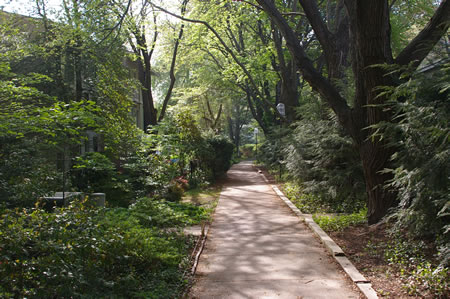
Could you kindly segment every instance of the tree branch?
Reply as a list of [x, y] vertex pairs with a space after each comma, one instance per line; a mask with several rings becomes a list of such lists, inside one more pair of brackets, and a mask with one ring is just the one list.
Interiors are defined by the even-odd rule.
[[[158, 122], [162, 121], [163, 117], [164, 118], [168, 103], [171, 97], [171, 96], [174, 86], [176, 80], [175, 73], [175, 67], [178, 50], [179, 44], [184, 32], [184, 24], [181, 24], [181, 26], [178, 37], [175, 43], [175, 46], [173, 52], [171, 65], [170, 70], [170, 83], [164, 100], [158, 120]], [[186, 7], [189, 0], [184, 0], [182, 4], [181, 11], [181, 13], [183, 16], [186, 10]]]
[[[284, 16], [302, 16], [306, 15], [304, 13], [293, 11], [295, 12], [290, 12], [280, 13]], [[263, 7], [256, 5], [255, 4], [245, 0], [241, 0], [238, 2], [242, 2], [248, 4], [253, 7], [259, 10], [264, 11]]]
[[222, 112], [223, 106], [224, 105], [220, 104], [218, 113], [213, 125], [214, 129], [216, 129], [220, 118]]
[[103, 43], [112, 33], [112, 32], [118, 28], [120, 29], [131, 6], [132, 0], [128, 0], [128, 3], [126, 8], [124, 12], [120, 17], [119, 21], [111, 28], [109, 32], [98, 44], [99, 45]]
[[336, 88], [315, 69], [310, 59], [308, 58], [295, 33], [290, 27], [286, 20], [282, 16], [271, 0], [257, 0], [259, 4], [263, 7], [265, 11], [277, 26], [282, 34], [289, 50], [304, 78], [314, 90], [318, 91], [328, 103], [338, 117], [340, 121], [347, 130], [351, 131], [350, 107], [346, 103], [345, 99], [341, 96]]
[[324, 50], [326, 56], [331, 58], [334, 51], [335, 44], [334, 42], [334, 38], [332, 34], [328, 29], [324, 21], [322, 20], [320, 11], [315, 0], [299, 0], [300, 4], [301, 4], [306, 15], [316, 35], [319, 42]]
[[151, 4], [156, 8], [174, 17], [187, 22], [201, 24], [208, 28], [214, 35], [225, 49], [232, 57], [236, 64], [238, 64], [247, 77], [258, 96], [269, 106], [272, 107], [279, 116], [282, 117], [278, 112], [274, 104], [272, 103], [263, 96], [261, 92], [258, 88], [255, 81], [254, 81], [253, 77], [243, 63], [242, 64], [233, 51], [229, 48], [221, 37], [218, 33], [208, 22], [200, 20], [186, 18], [178, 15], [167, 10], [154, 4]]
[[427, 25], [423, 29], [401, 52], [393, 62], [400, 65], [406, 65], [412, 62], [413, 67], [418, 67], [420, 64], [426, 57], [435, 45], [448, 30], [450, 23], [450, 0], [443, 0], [431, 19]]
[[[151, 59], [153, 54], [156, 47], [156, 43], [159, 32], [158, 33], [157, 18], [155, 12], [153, 17], [154, 25], [154, 32], [153, 39], [152, 43], [150, 47], [150, 51], [148, 53], [149, 59]], [[143, 30], [142, 35], [142, 39], [143, 37], [144, 41], [146, 40], [145, 34], [145, 30]], [[146, 48], [148, 47], [147, 43], [145, 42], [146, 46]]]

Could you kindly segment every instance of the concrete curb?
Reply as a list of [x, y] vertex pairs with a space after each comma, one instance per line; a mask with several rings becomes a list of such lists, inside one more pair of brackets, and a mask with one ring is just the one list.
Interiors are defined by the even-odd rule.
[[314, 221], [311, 214], [304, 214], [282, 193], [276, 185], [272, 185], [261, 171], [258, 171], [264, 179], [266, 183], [270, 185], [274, 191], [298, 217], [302, 219], [315, 235], [316, 234], [327, 249], [337, 262], [341, 265], [342, 269], [346, 272], [349, 277], [356, 285], [367, 299], [374, 299], [378, 298], [377, 294], [373, 288], [369, 280], [366, 279], [356, 268], [345, 255], [343, 251]]

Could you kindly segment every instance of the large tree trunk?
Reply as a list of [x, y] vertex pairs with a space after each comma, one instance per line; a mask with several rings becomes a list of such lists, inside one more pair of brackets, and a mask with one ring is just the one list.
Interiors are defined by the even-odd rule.
[[285, 104], [286, 108], [286, 117], [289, 124], [296, 120], [296, 110], [299, 106], [298, 81], [298, 76], [296, 70], [295, 64], [290, 60], [283, 75], [282, 73], [281, 92], [281, 102]]
[[358, 121], [353, 124], [358, 128], [357, 135], [352, 137], [358, 145], [365, 177], [368, 199], [368, 219], [370, 224], [380, 221], [390, 208], [395, 205], [396, 193], [386, 187], [387, 183], [393, 176], [382, 172], [385, 168], [390, 168], [393, 149], [387, 147], [386, 142], [378, 140], [378, 137], [370, 137], [375, 131], [369, 127], [383, 122], [392, 122], [392, 115], [386, 105], [386, 98], [379, 95], [378, 86], [391, 86], [392, 82], [381, 67], [374, 66], [392, 62], [392, 54], [390, 50], [390, 38], [389, 9], [387, 1], [376, 1], [364, 0], [357, 1], [351, 0], [347, 2], [350, 19], [354, 56], [353, 67], [355, 76], [356, 90], [355, 107], [352, 113]]
[[388, 213], [389, 209], [395, 207], [397, 203], [396, 196], [396, 192], [391, 188], [386, 188], [386, 182], [390, 181], [394, 176], [390, 173], [382, 171], [390, 164], [390, 158], [393, 151], [382, 144], [373, 143], [372, 141], [366, 139], [359, 147], [360, 158], [362, 162], [368, 198], [367, 206], [368, 208], [368, 221], [370, 225], [378, 222]]
[[[277, 67], [281, 78], [280, 87], [280, 97], [276, 100], [284, 104], [285, 104], [286, 118], [289, 124], [296, 120], [296, 109], [299, 105], [298, 97], [299, 99], [298, 89], [299, 81], [299, 77], [297, 73], [297, 68], [293, 60], [289, 58], [287, 61], [285, 58], [285, 53], [283, 52], [283, 48], [282, 37], [279, 31], [272, 22], [272, 34], [279, 62]], [[277, 92], [278, 95], [278, 89]]]
[[[443, 0], [429, 23], [394, 60], [392, 56], [390, 42], [390, 33], [389, 8], [387, 0], [344, 0], [350, 27], [350, 36], [353, 58], [353, 69], [356, 91], [354, 107], [350, 107], [337, 88], [318, 71], [308, 57], [295, 32], [277, 9], [274, 2], [270, 0], [256, 0], [267, 13], [282, 34], [298, 68], [302, 73], [303, 77], [327, 102], [336, 114], [340, 123], [354, 140], [359, 150], [364, 169], [368, 198], [368, 213], [369, 223], [375, 223], [382, 219], [390, 208], [395, 205], [395, 192], [383, 188], [392, 177], [381, 172], [391, 166], [390, 158], [395, 149], [385, 147], [385, 143], [376, 138], [372, 138], [373, 126], [383, 122], [392, 122], [392, 116], [386, 104], [386, 98], [379, 95], [378, 86], [393, 86], [393, 79], [387, 77], [383, 69], [374, 65], [398, 63], [402, 65], [406, 65], [415, 59], [414, 66], [418, 66], [449, 27], [450, 0]], [[339, 78], [341, 61], [339, 55], [342, 46], [339, 42], [340, 33], [345, 32], [345, 27], [337, 28], [336, 35], [329, 31], [324, 22], [318, 9], [317, 1], [309, 0], [299, 0], [322, 48], [327, 61], [329, 78]], [[347, 27], [347, 19], [340, 24]]]

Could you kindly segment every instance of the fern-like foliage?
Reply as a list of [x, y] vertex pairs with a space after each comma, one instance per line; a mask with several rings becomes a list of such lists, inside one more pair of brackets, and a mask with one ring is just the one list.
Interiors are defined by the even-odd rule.
[[301, 184], [305, 193], [311, 193], [319, 196], [320, 200], [327, 206], [329, 212], [353, 212], [358, 211], [365, 206], [365, 187], [362, 169], [357, 152], [350, 137], [346, 136], [334, 117], [329, 117], [325, 119], [305, 119], [298, 122], [290, 140], [289, 145], [284, 148], [284, 162], [290, 174], [297, 182]]
[[399, 207], [394, 214], [396, 221], [396, 228], [401, 231], [406, 227], [411, 235], [417, 237], [427, 237], [439, 240], [442, 247], [441, 258], [442, 262], [448, 265], [450, 260], [450, 134], [449, 126], [450, 115], [450, 64], [440, 66], [431, 73], [417, 73], [396, 87], [385, 87], [385, 94], [389, 95], [391, 107], [395, 107], [396, 118], [397, 122], [379, 124], [373, 127], [385, 137], [398, 149], [392, 157], [396, 165], [394, 169], [384, 170], [393, 173], [394, 177], [390, 184], [398, 191]]

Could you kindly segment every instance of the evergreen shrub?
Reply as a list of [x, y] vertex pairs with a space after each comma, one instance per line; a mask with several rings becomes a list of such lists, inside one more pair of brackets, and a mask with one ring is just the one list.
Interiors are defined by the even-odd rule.
[[213, 135], [209, 134], [205, 136], [206, 145], [207, 143], [208, 152], [203, 158], [208, 168], [211, 172], [213, 180], [219, 178], [225, 174], [230, 168], [234, 149], [234, 144], [226, 137], [219, 135]]
[[331, 118], [327, 120], [307, 119], [299, 121], [295, 124], [295, 128], [290, 137], [284, 139], [283, 162], [289, 175], [296, 183], [301, 185], [302, 194], [312, 194], [320, 197], [321, 207], [327, 208], [327, 212], [345, 212], [350, 213], [359, 211], [366, 205], [366, 199], [364, 178], [359, 156], [351, 140], [343, 131], [335, 119]]
[[406, 228], [409, 235], [413, 237], [426, 238], [437, 241], [437, 245], [443, 248], [440, 258], [443, 265], [450, 265], [450, 141], [449, 129], [450, 125], [450, 67], [448, 63], [437, 67], [430, 73], [411, 73], [404, 69], [396, 69], [392, 71], [402, 72], [403, 83], [396, 87], [383, 87], [383, 92], [390, 97], [389, 105], [395, 113], [397, 122], [391, 123], [382, 123], [374, 127], [376, 138], [380, 137], [389, 140], [391, 146], [396, 149], [396, 153], [392, 156], [396, 168], [384, 170], [391, 173], [395, 176], [389, 184], [398, 191], [399, 206], [392, 215], [398, 232], [404, 232]]

